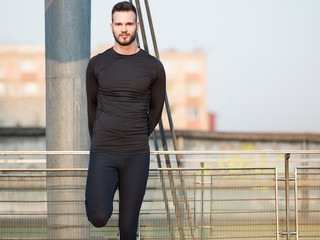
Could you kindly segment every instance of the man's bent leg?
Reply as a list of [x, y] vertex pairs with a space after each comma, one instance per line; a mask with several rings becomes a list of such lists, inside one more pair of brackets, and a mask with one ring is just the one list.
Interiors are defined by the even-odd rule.
[[116, 161], [113, 156], [108, 154], [102, 153], [90, 153], [90, 160], [86, 188], [86, 208], [88, 220], [96, 227], [102, 227], [106, 225], [108, 221], [112, 214], [113, 208], [113, 202], [114, 194], [117, 188], [119, 179], [118, 172], [117, 168], [114, 165]]

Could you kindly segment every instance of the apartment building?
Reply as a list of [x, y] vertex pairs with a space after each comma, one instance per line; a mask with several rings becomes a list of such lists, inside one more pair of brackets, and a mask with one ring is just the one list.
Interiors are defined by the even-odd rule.
[[44, 46], [28, 45], [0, 45], [0, 126], [17, 127], [36, 126], [41, 127], [45, 127], [45, 50]]
[[[172, 116], [176, 129], [201, 130], [205, 131], [210, 130], [209, 121], [209, 115], [207, 109], [207, 95], [206, 88], [207, 90], [206, 65], [206, 55], [202, 52], [194, 52], [184, 53], [173, 51], [169, 51], [161, 53], [161, 60], [166, 69], [167, 77], [167, 94], [169, 99]], [[165, 126], [167, 126], [166, 116], [163, 116]]]

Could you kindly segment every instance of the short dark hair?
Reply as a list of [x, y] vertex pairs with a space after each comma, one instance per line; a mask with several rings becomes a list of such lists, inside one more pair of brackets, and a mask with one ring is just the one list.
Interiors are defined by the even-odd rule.
[[115, 5], [114, 6], [112, 10], [112, 23], [113, 21], [113, 16], [115, 12], [124, 12], [133, 11], [136, 17], [136, 23], [137, 21], [137, 13], [136, 9], [134, 5], [127, 1], [124, 1], [120, 2]]

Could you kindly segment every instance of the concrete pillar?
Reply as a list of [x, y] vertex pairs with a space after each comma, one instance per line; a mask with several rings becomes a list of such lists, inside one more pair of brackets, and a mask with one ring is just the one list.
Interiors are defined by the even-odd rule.
[[[46, 150], [51, 151], [72, 151], [88, 150], [89, 140], [87, 124], [85, 78], [86, 67], [90, 56], [90, 42], [91, 0], [45, 0], [45, 36], [46, 58]], [[48, 172], [47, 184], [48, 190], [48, 239], [84, 239], [89, 238], [88, 222], [85, 215], [84, 200], [84, 190], [79, 188], [83, 183], [83, 178], [73, 177], [72, 172]], [[73, 156], [47, 156], [47, 168], [88, 168], [88, 156], [75, 155]]]

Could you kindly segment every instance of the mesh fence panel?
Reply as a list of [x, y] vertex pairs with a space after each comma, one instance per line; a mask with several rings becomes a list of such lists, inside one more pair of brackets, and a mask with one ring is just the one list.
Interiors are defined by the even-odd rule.
[[[166, 171], [151, 170], [144, 202], [141, 211], [138, 233], [138, 239], [276, 239], [276, 174], [275, 169], [187, 169]], [[23, 170], [0, 170], [0, 233], [1, 239], [119, 239], [117, 226], [118, 218], [118, 195], [116, 194], [114, 205], [114, 214], [106, 226], [100, 229], [95, 228], [89, 224], [86, 218], [84, 205], [86, 170], [60, 170], [56, 171], [44, 170], [35, 171]]]
[[276, 207], [277, 203], [276, 194], [277, 189], [276, 180], [276, 171], [273, 169], [209, 169], [193, 171], [173, 171], [151, 172], [148, 184], [148, 189], [141, 213], [140, 222], [140, 233], [142, 238], [161, 239], [276, 239], [277, 229]]
[[308, 239], [316, 240], [320, 239], [320, 167], [316, 168], [296, 168], [296, 181], [297, 187], [296, 199], [297, 207], [297, 224], [299, 240], [310, 240]]
[[[85, 196], [85, 186], [87, 171], [83, 170], [30, 170], [0, 170], [0, 239], [82, 239], [103, 238], [107, 228], [109, 236], [113, 234], [117, 240], [117, 232], [114, 234], [108, 229], [116, 229], [113, 218], [104, 229], [98, 229], [91, 227], [86, 217], [84, 204]], [[115, 214], [114, 219], [118, 213], [116, 209]]]
[[276, 218], [277, 195], [276, 174], [275, 169], [265, 169], [243, 170], [236, 169], [232, 170], [218, 170], [212, 175], [211, 210], [212, 225], [211, 232], [212, 239], [276, 239], [277, 227], [277, 216]]
[[46, 223], [47, 213], [46, 190], [45, 172], [5, 171], [1, 171], [0, 178], [0, 190], [1, 188], [0, 197], [0, 233], [1, 239], [15, 239], [27, 238], [46, 239]]

